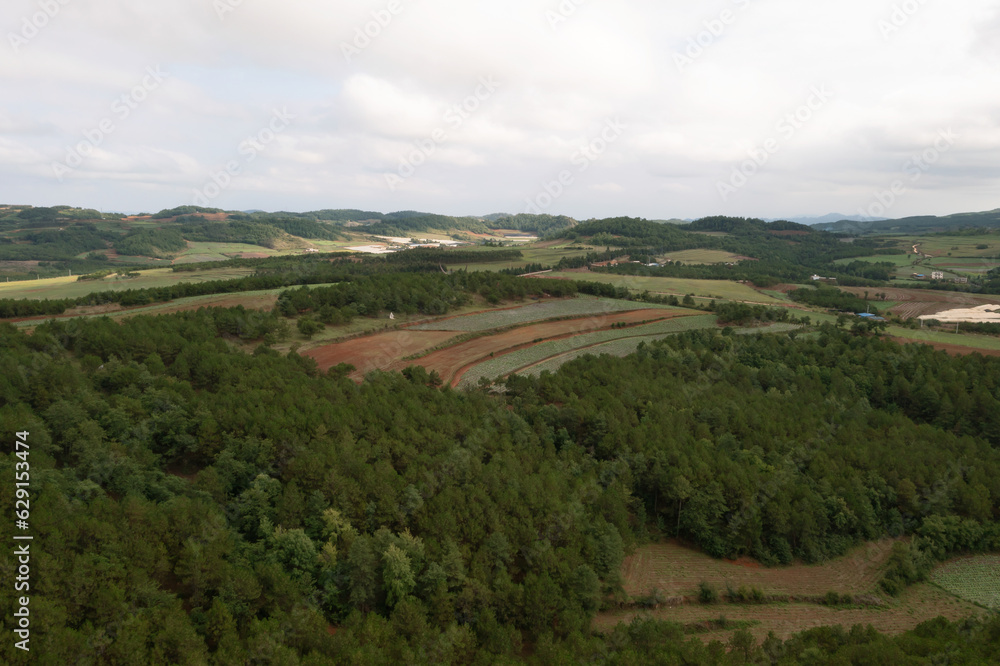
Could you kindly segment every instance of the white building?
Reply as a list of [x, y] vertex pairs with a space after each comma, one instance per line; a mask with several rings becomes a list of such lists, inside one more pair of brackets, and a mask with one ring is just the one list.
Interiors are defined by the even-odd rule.
[[932, 272], [931, 277], [934, 280], [943, 280], [944, 278], [944, 273], [940, 271], [936, 271]]

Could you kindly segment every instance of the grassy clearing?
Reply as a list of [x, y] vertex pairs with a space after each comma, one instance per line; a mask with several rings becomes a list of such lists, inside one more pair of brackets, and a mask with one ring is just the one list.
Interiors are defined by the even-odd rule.
[[1000, 611], [1000, 555], [982, 556], [964, 558], [944, 564], [932, 574], [931, 581], [960, 598], [992, 610]]
[[744, 257], [720, 250], [697, 249], [668, 253], [664, 258], [685, 264], [711, 264], [736, 262], [745, 259]]
[[669, 307], [611, 299], [601, 299], [585, 297], [536, 303], [516, 308], [490, 311], [472, 315], [451, 318], [411, 327], [415, 330], [445, 330], [471, 332], [478, 332], [526, 323], [542, 321], [555, 318], [605, 314], [643, 309], [670, 309]]
[[80, 297], [96, 292], [119, 290], [140, 289], [169, 286], [183, 282], [194, 283], [241, 278], [251, 275], [254, 270], [247, 268], [206, 269], [200, 271], [176, 273], [167, 268], [140, 270], [140, 277], [127, 279], [112, 277], [99, 280], [77, 281], [77, 277], [64, 277], [5, 283], [0, 283], [0, 298], [41, 300]]
[[994, 350], [1000, 350], [1000, 338], [980, 335], [950, 333], [925, 329], [910, 329], [894, 326], [890, 326], [887, 330], [887, 334], [893, 336], [921, 342], [963, 346], [975, 349]]
[[458, 386], [476, 386], [480, 378], [494, 379], [555, 357], [603, 343], [628, 338], [648, 338], [691, 330], [714, 327], [717, 320], [716, 315], [695, 315], [667, 320], [630, 328], [599, 331], [542, 343], [521, 349], [478, 364], [464, 374]]
[[653, 293], [673, 295], [680, 297], [687, 294], [706, 300], [712, 299], [767, 304], [778, 304], [784, 302], [778, 298], [756, 291], [751, 287], [734, 281], [718, 280], [706, 280], [634, 276], [598, 273], [552, 272], [547, 277], [597, 282], [625, 287], [635, 292], [649, 291]]

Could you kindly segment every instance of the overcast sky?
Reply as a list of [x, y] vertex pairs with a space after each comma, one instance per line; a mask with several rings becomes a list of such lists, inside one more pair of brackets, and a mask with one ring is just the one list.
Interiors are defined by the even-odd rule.
[[1000, 0], [843, 0], [817, 3], [798, 0], [391, 0], [339, 2], [301, 0], [4, 0], [0, 13], [0, 203], [65, 204], [131, 212], [195, 203], [228, 209], [309, 210], [322, 208], [413, 209], [459, 215], [532, 211], [591, 218], [618, 215], [692, 218], [716, 214], [774, 217], [864, 212], [892, 217], [1000, 208]]

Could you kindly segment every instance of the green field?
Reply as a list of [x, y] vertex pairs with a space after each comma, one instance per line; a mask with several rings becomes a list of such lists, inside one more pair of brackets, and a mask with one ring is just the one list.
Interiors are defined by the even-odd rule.
[[889, 326], [886, 332], [889, 335], [916, 341], [956, 345], [985, 350], [1000, 350], [1000, 338], [980, 335], [949, 333], [924, 329], [910, 329], [894, 326]]
[[124, 279], [116, 276], [98, 280], [77, 281], [77, 277], [64, 277], [4, 283], [0, 283], [0, 298], [41, 300], [82, 297], [94, 292], [111, 291], [119, 291], [169, 286], [183, 282], [194, 283], [247, 277], [253, 273], [253, 269], [245, 268], [206, 269], [192, 272], [174, 272], [168, 268], [160, 268], [140, 271], [140, 277]]
[[[997, 257], [1000, 253], [1000, 233], [980, 236], [924, 236], [914, 237], [905, 242], [919, 245], [919, 249], [923, 254], [940, 255], [946, 255], [950, 252], [954, 257]], [[978, 247], [985, 244], [986, 248]]]
[[561, 317], [580, 317], [651, 308], [665, 309], [661, 306], [611, 299], [604, 299], [582, 296], [577, 298], [537, 303], [515, 308], [498, 310], [460, 317], [456, 317], [412, 327], [413, 330], [432, 330], [478, 332]]
[[669, 253], [663, 257], [675, 262], [680, 262], [684, 264], [707, 264], [730, 263], [739, 261], [746, 258], [728, 252], [719, 250], [696, 249], [694, 250], [687, 250]]
[[545, 342], [515, 351], [479, 364], [469, 370], [463, 377], [459, 386], [464, 387], [476, 386], [480, 378], [494, 379], [511, 373], [548, 359], [603, 343], [629, 338], [651, 339], [674, 333], [713, 327], [717, 320], [716, 315], [696, 315], [685, 317], [681, 317], [630, 328], [603, 330], [562, 339]]
[[627, 288], [635, 292], [649, 291], [653, 293], [671, 295], [682, 297], [687, 294], [692, 294], [697, 298], [705, 300], [715, 299], [766, 304], [781, 304], [782, 300], [755, 290], [750, 286], [731, 281], [717, 280], [706, 280], [634, 276], [599, 273], [554, 272], [545, 275], [549, 277], [605, 283]]
[[940, 587], [960, 598], [995, 611], [1000, 611], [1000, 555], [988, 555], [961, 559], [942, 565], [932, 574], [931, 581]]

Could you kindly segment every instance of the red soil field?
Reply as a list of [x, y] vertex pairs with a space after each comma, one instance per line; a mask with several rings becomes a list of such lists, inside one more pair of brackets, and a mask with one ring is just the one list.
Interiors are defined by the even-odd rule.
[[403, 329], [385, 332], [314, 348], [302, 354], [315, 359], [320, 369], [324, 371], [341, 363], [346, 363], [356, 366], [356, 372], [351, 376], [359, 380], [366, 373], [376, 370], [387, 370], [393, 367], [405, 367], [412, 364], [400, 360], [443, 343], [457, 335], [455, 331], [416, 331]]
[[575, 336], [582, 333], [610, 328], [613, 323], [631, 323], [667, 319], [679, 316], [688, 316], [687, 311], [646, 309], [636, 311], [624, 312], [528, 325], [494, 335], [481, 337], [441, 350], [436, 351], [412, 362], [400, 362], [390, 367], [394, 369], [401, 369], [411, 364], [417, 364], [426, 368], [428, 372], [435, 370], [454, 386], [460, 381], [462, 374], [475, 364], [496, 356], [535, 344], [539, 341]]
[[318, 347], [302, 353], [315, 359], [320, 369], [325, 370], [340, 363], [350, 363], [358, 369], [351, 376], [358, 381], [371, 370], [401, 370], [411, 365], [420, 365], [429, 371], [436, 370], [442, 378], [455, 386], [464, 372], [477, 363], [496, 356], [540, 341], [572, 336], [587, 332], [609, 328], [615, 323], [632, 324], [689, 315], [688, 311], [644, 309], [635, 311], [581, 317], [573, 319], [527, 325], [493, 335], [486, 335], [432, 352], [418, 359], [408, 361], [403, 359], [436, 347], [462, 334], [455, 331], [420, 331], [408, 329], [390, 331]]

